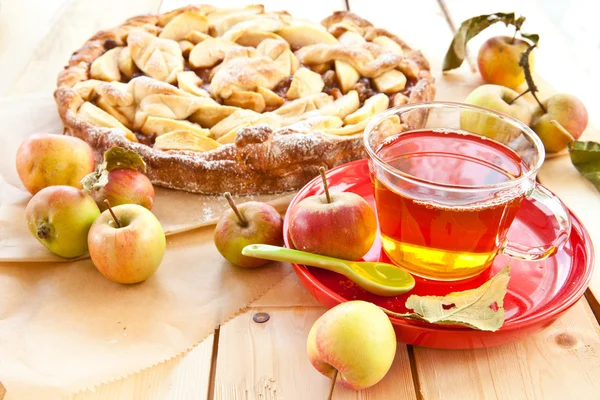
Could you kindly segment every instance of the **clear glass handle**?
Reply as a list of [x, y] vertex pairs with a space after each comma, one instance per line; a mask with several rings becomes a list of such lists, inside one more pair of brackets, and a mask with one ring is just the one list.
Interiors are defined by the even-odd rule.
[[552, 243], [546, 245], [535, 247], [526, 246], [506, 240], [499, 252], [510, 256], [514, 258], [530, 261], [541, 260], [553, 255], [556, 251], [562, 247], [569, 237], [571, 229], [571, 222], [568, 211], [562, 202], [548, 190], [541, 186], [536, 184], [536, 186], [530, 197], [540, 202], [552, 212], [558, 223], [559, 231], [557, 236]]

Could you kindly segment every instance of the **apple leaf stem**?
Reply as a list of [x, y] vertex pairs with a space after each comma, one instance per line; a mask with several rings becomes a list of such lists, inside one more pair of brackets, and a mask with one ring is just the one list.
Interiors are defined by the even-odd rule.
[[529, 61], [529, 55], [533, 50], [536, 46], [536, 44], [533, 44], [526, 49], [520, 56], [519, 64], [523, 69], [525, 78], [528, 88], [523, 92], [509, 102], [509, 105], [513, 103], [518, 99], [527, 93], [531, 93], [534, 98], [544, 113], [546, 113], [546, 109], [538, 98], [536, 94], [538, 91], [538, 89], [534, 82]]
[[324, 167], [320, 167], [319, 170], [323, 183], [325, 193], [327, 201], [327, 203], [331, 203], [331, 199], [329, 191], [327, 179], [325, 173], [325, 169]]
[[329, 395], [328, 396], [328, 400], [332, 400], [336, 382], [338, 373], [338, 371], [336, 368], [332, 379], [332, 383], [330, 389]]
[[122, 226], [118, 218], [112, 209], [112, 208], [108, 199], [105, 199], [104, 202], [106, 204], [109, 211], [114, 220], [117, 227], [119, 228], [123, 227]]
[[228, 202], [230, 206], [238, 218], [240, 222], [240, 224], [244, 227], [248, 226], [248, 222], [247, 221], [243, 216], [237, 207], [230, 193], [226, 192], [224, 195]]

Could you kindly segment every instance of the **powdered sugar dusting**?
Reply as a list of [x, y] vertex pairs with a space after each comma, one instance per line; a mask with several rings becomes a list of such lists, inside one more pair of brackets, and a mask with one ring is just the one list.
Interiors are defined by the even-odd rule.
[[[140, 143], [131, 142], [126, 139], [122, 130], [94, 126], [77, 117], [78, 96], [71, 88], [75, 76], [79, 81], [89, 79], [89, 64], [100, 55], [101, 41], [112, 36], [120, 40], [136, 28], [134, 23], [127, 23], [115, 29], [103, 32], [101, 39], [92, 38], [78, 53], [76, 58], [61, 75], [57, 99], [60, 114], [70, 134], [86, 139], [95, 150], [97, 158], [101, 159], [102, 153], [112, 146], [121, 146], [138, 152], [148, 163], [148, 175], [156, 185], [200, 193], [221, 193], [225, 191], [242, 194], [259, 192], [274, 193], [301, 186], [315, 175], [320, 165], [331, 167], [365, 156], [360, 133], [343, 137], [326, 134], [319, 131], [289, 127], [273, 131], [264, 126], [254, 126], [240, 129], [250, 133], [251, 141], [223, 145], [215, 150], [200, 152], [172, 150], [162, 151]], [[403, 58], [373, 43], [365, 43], [360, 46], [346, 46], [345, 56], [365, 77], [371, 77], [393, 68], [400, 68]], [[433, 96], [432, 80], [427, 70], [427, 74], [415, 84], [415, 91], [410, 93], [411, 101], [431, 100]], [[178, 66], [180, 47], [173, 41], [173, 49], [160, 47], [160, 57], [150, 58], [148, 67], [156, 68], [155, 61], [171, 70], [171, 56], [176, 56]], [[147, 90], [173, 93], [182, 90], [172, 85], [145, 77], [139, 77], [140, 80], [149, 80]], [[234, 81], [232, 86], [246, 88], [247, 67], [241, 66], [224, 79]], [[141, 88], [134, 87], [131, 92], [137, 105]], [[270, 79], [260, 64], [256, 69], [258, 75]], [[144, 38], [161, 43], [161, 39], [153, 36]], [[329, 56], [336, 60], [340, 53], [334, 51]], [[271, 87], [270, 83], [260, 81], [262, 87]], [[211, 209], [203, 209], [202, 213], [210, 216]], [[135, 43], [136, 37], [134, 33], [128, 39]], [[296, 53], [306, 52], [310, 45]], [[244, 60], [255, 60], [259, 58], [252, 57]], [[71, 72], [74, 77], [64, 77]]]

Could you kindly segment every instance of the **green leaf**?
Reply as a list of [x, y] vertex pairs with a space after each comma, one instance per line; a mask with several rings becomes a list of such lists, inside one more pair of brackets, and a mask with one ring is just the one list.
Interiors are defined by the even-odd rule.
[[[515, 13], [492, 13], [494, 14], [480, 15], [463, 21], [455, 35], [445, 56], [443, 67], [443, 71], [451, 70], [460, 67], [466, 56], [466, 46], [468, 41], [488, 27], [498, 22], [503, 22], [506, 26], [513, 25], [519, 31], [525, 20], [524, 16], [515, 19]], [[523, 37], [533, 40], [529, 38], [538, 37], [533, 43], [536, 43], [540, 36], [530, 34]]]
[[532, 34], [520, 33], [520, 36], [531, 41], [535, 46], [538, 43], [540, 38], [538, 34]]
[[575, 141], [569, 148], [571, 160], [573, 164], [581, 174], [593, 184], [600, 191], [600, 143], [593, 142]]
[[146, 164], [139, 154], [134, 151], [119, 147], [113, 147], [104, 153], [104, 159], [106, 166], [106, 168], [109, 172], [115, 169], [129, 169], [144, 172], [146, 168]]
[[454, 324], [466, 326], [475, 329], [489, 331], [497, 331], [504, 322], [504, 310], [503, 303], [510, 277], [510, 269], [508, 265], [480, 287], [460, 292], [454, 292], [444, 296], [423, 296], [413, 295], [409, 297], [405, 306], [415, 312], [402, 314], [383, 309], [388, 315], [403, 318], [416, 319], [435, 324]]

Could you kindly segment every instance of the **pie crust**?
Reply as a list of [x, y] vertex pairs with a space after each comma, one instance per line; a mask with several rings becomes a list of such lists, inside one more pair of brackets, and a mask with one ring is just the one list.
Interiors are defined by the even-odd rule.
[[[55, 98], [66, 133], [88, 141], [100, 161], [105, 151], [116, 145], [136, 151], [147, 163], [147, 174], [153, 183], [168, 188], [208, 194], [230, 192], [235, 194], [276, 193], [299, 188], [317, 175], [319, 167], [331, 168], [366, 156], [362, 142], [362, 132], [370, 116], [397, 104], [432, 101], [435, 93], [434, 81], [426, 59], [396, 36], [347, 11], [335, 12], [317, 25], [294, 19], [286, 12], [265, 13], [262, 6], [249, 6], [244, 9], [221, 9], [203, 5], [184, 7], [164, 14], [138, 16], [113, 29], [98, 32], [73, 54], [67, 66], [59, 75]], [[391, 123], [386, 135], [417, 127], [423, 123], [425, 115], [413, 114], [411, 119]], [[285, 97], [276, 91], [285, 80], [289, 84]], [[204, 68], [209, 77], [196, 75], [191, 68]], [[368, 90], [360, 94], [359, 85], [364, 83]], [[335, 74], [335, 83], [324, 83]]]

